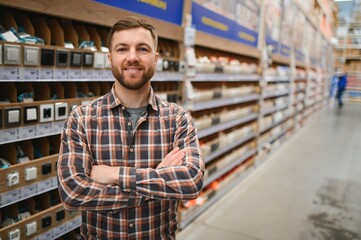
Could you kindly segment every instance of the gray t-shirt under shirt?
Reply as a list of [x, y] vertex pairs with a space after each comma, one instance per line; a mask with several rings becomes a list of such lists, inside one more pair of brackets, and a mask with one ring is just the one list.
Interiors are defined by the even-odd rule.
[[141, 116], [145, 110], [146, 108], [147, 107], [142, 107], [140, 108], [127, 108], [128, 113], [130, 114], [132, 125], [133, 131], [135, 127], [138, 120]]

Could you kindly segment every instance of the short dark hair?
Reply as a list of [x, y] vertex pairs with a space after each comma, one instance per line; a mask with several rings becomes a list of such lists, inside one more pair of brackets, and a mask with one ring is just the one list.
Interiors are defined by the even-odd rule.
[[113, 25], [108, 35], [108, 47], [110, 52], [111, 50], [112, 38], [115, 32], [129, 29], [138, 28], [143, 28], [149, 31], [155, 43], [155, 50], [157, 50], [158, 35], [154, 27], [149, 23], [145, 20], [141, 18], [133, 16], [129, 16], [120, 20]]

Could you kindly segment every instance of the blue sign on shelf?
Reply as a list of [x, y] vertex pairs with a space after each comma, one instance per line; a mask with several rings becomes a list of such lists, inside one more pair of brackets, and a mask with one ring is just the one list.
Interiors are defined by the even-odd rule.
[[304, 62], [305, 58], [305, 55], [301, 52], [303, 51], [295, 50], [295, 56], [297, 61]]
[[235, 24], [235, 34], [234, 38], [235, 40], [247, 45], [254, 46], [252, 47], [257, 47], [258, 39], [258, 33], [249, 29], [246, 28], [238, 24]]
[[234, 30], [235, 22], [229, 19], [207, 9], [199, 4], [193, 2], [192, 9], [192, 23], [196, 26], [197, 31], [201, 31], [215, 35], [224, 38], [233, 39]]
[[94, 1], [115, 7], [134, 12], [151, 17], [162, 20], [179, 25], [183, 24], [182, 23], [183, 0], [94, 0]]
[[230, 19], [208, 9], [199, 4], [192, 2], [192, 22], [197, 30], [211, 34], [220, 37], [228, 39], [242, 43], [250, 46], [257, 47], [258, 39], [258, 33], [243, 26]]
[[284, 56], [289, 57], [290, 55], [290, 47], [287, 46], [282, 44], [281, 43], [281, 47], [280, 52], [282, 56]]
[[279, 44], [278, 42], [274, 40], [270, 37], [267, 36], [266, 39], [266, 44], [267, 46], [270, 45], [273, 47], [272, 52], [274, 54], [278, 53]]

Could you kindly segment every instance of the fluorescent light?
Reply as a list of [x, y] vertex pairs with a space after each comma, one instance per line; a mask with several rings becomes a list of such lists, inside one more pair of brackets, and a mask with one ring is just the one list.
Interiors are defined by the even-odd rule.
[[346, 2], [351, 1], [353, 0], [335, 0], [335, 2]]

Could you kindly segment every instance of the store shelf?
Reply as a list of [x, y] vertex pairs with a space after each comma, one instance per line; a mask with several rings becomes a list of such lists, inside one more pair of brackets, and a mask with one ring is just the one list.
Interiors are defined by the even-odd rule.
[[274, 136], [273, 136], [264, 142], [259, 145], [258, 148], [260, 150], [264, 148], [265, 146], [266, 145], [274, 141], [279, 138], [286, 133], [286, 130], [281, 131], [279, 134], [278, 134]]
[[256, 150], [252, 150], [243, 155], [241, 158], [236, 160], [226, 167], [217, 171], [204, 180], [203, 188], [204, 187], [208, 186], [211, 183], [228, 172], [235, 167], [240, 164], [247, 159], [253, 155], [258, 151]]
[[[13, 79], [2, 79], [0, 74], [0, 82], [113, 82], [115, 77], [113, 77], [110, 69], [106, 70], [96, 70], [90, 71], [91, 73], [87, 75], [85, 74], [87, 77], [72, 78], [71, 75], [63, 74], [70, 77], [64, 77], [60, 78], [56, 77], [51, 78], [43, 79], [38, 76], [26, 79], [25, 74], [21, 71], [19, 74], [19, 76]], [[183, 81], [184, 77], [184, 73], [178, 72], [155, 72], [155, 74], [151, 81], [162, 82], [179, 81]], [[0, 67], [0, 71], [4, 70], [9, 71], [14, 68], [4, 67]], [[102, 74], [97, 74], [93, 72], [100, 71], [105, 72]], [[82, 75], [79, 72], [78, 76]]]
[[253, 133], [246, 136], [242, 137], [236, 141], [235, 141], [231, 144], [219, 150], [214, 152], [207, 156], [206, 156], [204, 161], [205, 163], [206, 164], [210, 162], [216, 158], [227, 152], [240, 145], [251, 139], [253, 139], [256, 135], [257, 134]]
[[78, 216], [58, 226], [53, 228], [46, 232], [37, 236], [34, 238], [31, 239], [33, 240], [51, 240], [56, 239], [80, 227], [82, 222], [81, 217], [79, 214]]
[[229, 128], [234, 127], [243, 123], [257, 119], [258, 115], [259, 114], [253, 113], [252, 113], [247, 116], [236, 120], [235, 120], [221, 124], [216, 125], [209, 128], [200, 130], [197, 135], [198, 135], [198, 138], [201, 138], [224, 130]]
[[258, 81], [260, 80], [260, 76], [256, 74], [239, 74], [221, 73], [197, 73], [194, 79], [190, 81], [196, 82], [213, 81], [217, 82], [224, 81], [236, 81], [234, 82], [240, 81], [251, 82]]
[[286, 65], [290, 65], [290, 58], [281, 56], [281, 55], [276, 54], [272, 54], [272, 56], [271, 57], [273, 62], [275, 62]]
[[260, 128], [260, 133], [266, 132], [267, 131], [273, 128], [282, 123], [289, 118], [289, 116], [285, 116], [284, 118], [271, 124], [270, 126], [262, 128], [261, 130]]
[[62, 130], [64, 125], [64, 121], [59, 121], [57, 122], [52, 122], [39, 124], [35, 125], [25, 126], [0, 130], [0, 145], [14, 142], [27, 140], [37, 138], [55, 135], [60, 134]]
[[267, 115], [278, 111], [286, 108], [290, 105], [286, 104], [283, 104], [285, 105], [278, 106], [265, 110], [261, 111], [261, 113], [260, 114], [264, 116], [265, 115]]
[[288, 82], [290, 81], [290, 77], [288, 76], [266, 76], [264, 77], [265, 81], [266, 81], [270, 83], [284, 82]]
[[223, 99], [219, 99], [205, 102], [197, 103], [195, 103], [187, 108], [191, 111], [197, 111], [219, 107], [231, 105], [248, 102], [254, 101], [259, 99], [260, 96], [255, 94], [251, 95], [249, 95], [236, 97]]
[[[120, 17], [129, 15], [128, 11], [122, 9], [109, 6], [93, 1], [84, 0], [70, 1], [57, 1], [39, 0], [35, 1], [21, 0], [14, 0], [10, 1], [6, 0], [0, 0], [0, 3], [6, 6], [11, 7], [28, 10], [28, 11], [44, 13], [44, 12], [49, 15], [56, 16], [63, 18], [71, 19], [94, 24], [111, 27], [114, 23], [118, 21]], [[184, 37], [184, 29], [180, 26], [162, 20], [149, 17], [132, 12], [131, 15], [140, 17], [146, 19], [157, 27], [158, 36], [164, 38], [170, 39], [178, 41], [183, 41]]]
[[4, 207], [11, 204], [24, 200], [29, 198], [49, 191], [57, 188], [58, 186], [57, 177], [53, 177], [48, 179], [34, 183], [34, 184], [30, 185], [7, 192], [4, 193], [0, 195], [0, 207]]
[[264, 96], [264, 98], [269, 98], [281, 96], [289, 94], [291, 92], [288, 90], [280, 90], [270, 93], [266, 93]]
[[216, 202], [235, 187], [241, 182], [245, 179], [251, 174], [253, 173], [256, 168], [254, 167], [249, 167], [235, 179], [231, 182], [227, 184], [227, 185], [216, 191], [216, 193], [203, 205], [194, 210], [190, 216], [180, 222], [180, 229], [183, 229], [195, 219], [202, 213]]

